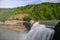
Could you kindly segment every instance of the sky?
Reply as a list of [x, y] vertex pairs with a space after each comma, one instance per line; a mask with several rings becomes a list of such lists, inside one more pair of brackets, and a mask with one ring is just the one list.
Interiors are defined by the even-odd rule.
[[0, 0], [0, 8], [11, 8], [23, 6], [30, 4], [36, 4], [44, 2], [59, 2], [60, 4], [60, 0]]

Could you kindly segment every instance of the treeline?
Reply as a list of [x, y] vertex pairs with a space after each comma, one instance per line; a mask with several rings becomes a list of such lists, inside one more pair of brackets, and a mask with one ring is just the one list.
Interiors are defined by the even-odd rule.
[[[10, 15], [9, 16], [14, 15], [22, 13], [26, 13], [30, 14], [26, 17], [24, 18], [27, 19], [40, 20], [60, 20], [60, 3], [54, 3], [44, 2], [46, 3], [37, 4], [33, 4], [25, 6], [15, 8], [11, 9], [6, 12], [5, 13], [7, 13], [5, 15], [5, 18], [7, 16], [9, 15], [6, 15], [7, 14], [8, 14]], [[1, 20], [3, 18], [2, 16]], [[1, 14], [1, 13], [0, 12], [0, 14]], [[3, 13], [3, 14], [4, 14], [4, 13]]]
[[60, 3], [51, 3], [47, 2], [45, 3], [39, 4], [29, 5], [22, 7], [18, 8], [20, 7], [16, 8], [19, 9], [24, 12], [29, 13], [29, 16], [24, 18], [29, 18], [35, 20], [60, 20]]

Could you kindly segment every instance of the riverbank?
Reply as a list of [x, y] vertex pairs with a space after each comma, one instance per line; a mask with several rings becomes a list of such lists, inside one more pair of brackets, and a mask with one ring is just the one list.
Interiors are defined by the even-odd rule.
[[4, 22], [0, 22], [0, 25], [4, 25], [6, 27], [4, 28], [10, 29], [16, 31], [25, 32], [23, 31], [28, 31], [28, 29], [26, 27], [27, 24], [29, 28], [30, 23], [29, 25], [29, 22], [25, 21], [13, 20], [8, 20]]
[[[31, 20], [30, 22], [26, 21], [14, 20], [7, 20], [4, 22], [0, 21], [0, 25], [5, 25], [5, 28], [10, 29], [15, 31], [19, 31], [17, 32], [22, 31], [20, 32], [28, 31], [28, 29], [30, 29], [32, 24], [36, 22], [36, 21]], [[50, 20], [46, 21], [38, 21], [42, 24], [51, 25], [56, 25], [60, 20]]]
[[[28, 22], [29, 21], [18, 20], [8, 20], [4, 21], [0, 21], [0, 24], [10, 25], [14, 25], [19, 23], [22, 22]], [[39, 22], [41, 23], [52, 22], [59, 22], [60, 20], [40, 20]], [[29, 22], [32, 24], [36, 22], [37, 21], [31, 20]]]

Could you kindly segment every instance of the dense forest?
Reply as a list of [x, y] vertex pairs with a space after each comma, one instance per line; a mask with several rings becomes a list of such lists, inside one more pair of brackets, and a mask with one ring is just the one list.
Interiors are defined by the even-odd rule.
[[20, 7], [14, 8], [7, 8], [9, 9], [5, 8], [0, 8], [0, 20], [7, 20], [10, 16], [19, 14], [24, 13], [29, 13], [27, 14], [29, 15], [24, 18], [26, 19], [39, 20], [60, 20], [60, 3], [54, 3], [44, 2], [46, 3], [37, 4], [33, 4]]

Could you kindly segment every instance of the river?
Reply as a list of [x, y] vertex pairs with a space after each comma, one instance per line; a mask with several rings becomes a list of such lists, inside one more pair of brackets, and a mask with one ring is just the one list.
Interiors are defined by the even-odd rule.
[[0, 40], [24, 40], [25, 37], [27, 33], [25, 32], [19, 32], [8, 29], [4, 27], [3, 26], [5, 25], [0, 25]]
[[[0, 25], [0, 40], [24, 40], [27, 34], [27, 32], [19, 32], [8, 29], [3, 26], [5, 25]], [[44, 23], [42, 21], [42, 24], [49, 25], [50, 25], [50, 24], [54, 26], [55, 25], [57, 24], [55, 23], [56, 24], [52, 23], [46, 23], [48, 22]]]

